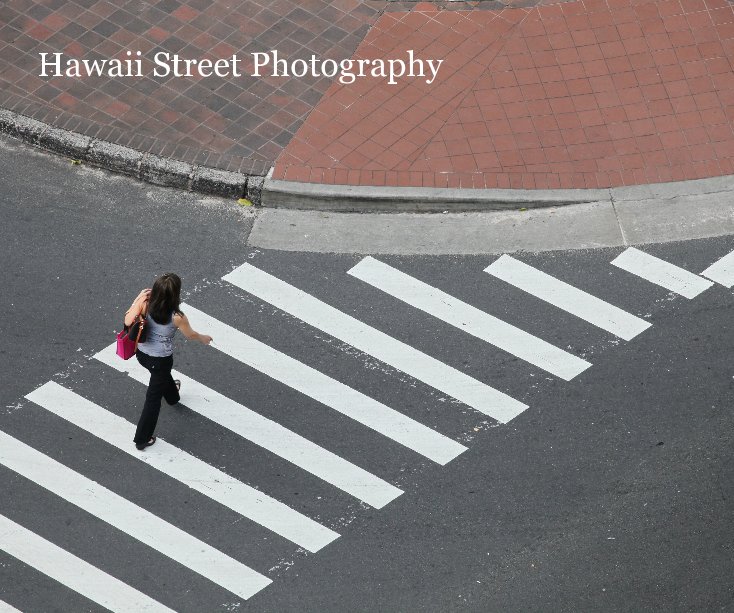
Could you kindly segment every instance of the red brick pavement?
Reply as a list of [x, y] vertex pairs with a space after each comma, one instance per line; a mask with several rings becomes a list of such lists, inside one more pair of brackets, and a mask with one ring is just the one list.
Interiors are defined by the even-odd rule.
[[61, 52], [78, 59], [126, 58], [126, 50], [139, 50], [148, 58], [158, 51], [177, 53], [186, 58], [218, 58], [276, 49], [283, 55], [308, 58], [311, 54], [338, 59], [351, 56], [379, 13], [385, 9], [386, 1], [330, 0], [9, 0], [0, 2], [0, 106], [68, 130], [164, 156], [231, 170], [264, 174], [332, 82], [324, 78], [165, 78], [40, 78], [40, 52]]
[[[140, 51], [149, 59], [157, 50], [180, 54], [184, 58], [218, 58], [277, 49], [282, 56], [342, 59], [351, 56], [378, 16], [385, 11], [409, 11], [416, 4], [374, 0], [0, 0], [0, 106], [61, 128], [182, 161], [253, 174], [265, 174], [333, 81], [326, 78], [169, 78], [40, 78], [40, 53], [61, 52], [72, 58], [93, 60], [114, 57], [126, 59], [126, 50]], [[446, 9], [470, 9], [475, 2], [450, 2]], [[499, 1], [481, 2], [482, 9], [502, 8]]]
[[333, 84], [278, 159], [273, 177], [289, 180], [338, 184], [480, 188], [593, 188], [710, 177], [734, 173], [734, 7], [726, 0], [581, 0], [522, 9], [446, 12], [424, 3], [411, 13], [383, 13], [356, 52], [355, 58], [398, 57], [413, 48], [423, 57], [444, 57], [446, 61], [433, 85], [416, 78], [394, 85], [368, 78], [351, 85]]
[[[262, 175], [277, 161], [274, 176], [294, 180], [367, 185], [404, 185], [469, 187], [595, 187], [674, 180], [734, 173], [734, 17], [728, 0], [589, 0], [568, 2], [513, 0], [514, 9], [496, 1], [435, 4], [368, 0], [10, 0], [0, 3], [0, 106], [57, 126], [178, 160]], [[445, 59], [437, 80], [431, 85], [409, 78], [395, 85], [368, 78], [343, 86], [327, 78], [117, 78], [39, 78], [39, 52], [61, 52], [76, 58], [122, 57], [129, 48], [150, 55], [159, 49], [187, 57], [222, 57], [275, 49], [292, 57], [354, 58], [400, 57], [409, 48], [422, 56]]]

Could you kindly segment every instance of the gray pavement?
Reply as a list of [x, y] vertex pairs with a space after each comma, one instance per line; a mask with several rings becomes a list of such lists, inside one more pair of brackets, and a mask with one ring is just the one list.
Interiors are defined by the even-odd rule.
[[[227, 202], [131, 182], [4, 142], [2, 146], [3, 274], [4, 356], [0, 429], [266, 575], [274, 582], [247, 602], [0, 465], [0, 513], [177, 611], [725, 611], [732, 601], [734, 526], [732, 452], [731, 291], [717, 284], [690, 301], [610, 265], [625, 243], [569, 245], [542, 237], [550, 247], [531, 249], [523, 221], [508, 221], [495, 235], [486, 217], [466, 236], [456, 230], [453, 241], [485, 246], [482, 251], [449, 252], [447, 239], [431, 242], [450, 215], [404, 216], [428, 229], [422, 238], [406, 228], [385, 237], [387, 216], [254, 211]], [[128, 301], [164, 268], [182, 274], [189, 304], [468, 447], [446, 466], [437, 465], [288, 386], [214, 349], [177, 341], [176, 366], [190, 376], [404, 490], [402, 495], [381, 509], [373, 508], [183, 406], [162, 411], [158, 433], [171, 443], [340, 533], [338, 540], [312, 554], [146, 466], [22, 397], [51, 379], [131, 422], [137, 419], [144, 387], [91, 358], [109, 343]], [[529, 406], [508, 424], [500, 424], [428, 385], [223, 281], [220, 277], [245, 261]], [[382, 261], [594, 364], [567, 382], [406, 305], [346, 273], [369, 252]], [[652, 323], [652, 327], [627, 342], [484, 273], [503, 235], [521, 260]], [[23, 611], [98, 611], [99, 606], [0, 551], [0, 598]], [[732, 240], [704, 224], [691, 232], [712, 232], [709, 238], [644, 244], [643, 250], [696, 274], [733, 249]], [[553, 217], [545, 228], [573, 228]], [[646, 232], [671, 233], [648, 222]]]
[[[443, 204], [446, 210], [439, 214], [419, 213], [387, 213], [366, 215], [352, 212], [264, 209], [259, 214], [249, 241], [251, 245], [272, 249], [356, 253], [443, 254], [492, 254], [519, 251], [541, 251], [634, 245], [730, 235], [734, 233], [734, 176], [711, 179], [606, 190], [504, 190], [513, 193], [515, 211], [458, 211], [463, 205], [461, 200], [448, 198]], [[580, 202], [550, 207], [551, 196], [569, 200], [572, 191]], [[386, 208], [400, 209], [400, 201], [390, 201], [386, 194]], [[440, 211], [442, 204], [433, 193], [431, 208]], [[534, 192], [536, 207], [529, 209]]]

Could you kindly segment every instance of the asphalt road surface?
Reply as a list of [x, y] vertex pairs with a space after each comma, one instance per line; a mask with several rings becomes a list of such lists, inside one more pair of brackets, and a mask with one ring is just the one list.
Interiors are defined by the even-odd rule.
[[[497, 256], [376, 256], [268, 251], [246, 245], [254, 213], [225, 201], [146, 186], [4, 142], [0, 148], [2, 358], [0, 424], [0, 600], [22, 611], [68, 612], [165, 607], [178, 611], [406, 611], [734, 611], [734, 450], [732, 446], [732, 292], [716, 284], [689, 299], [610, 264], [625, 248], [512, 255], [514, 259], [600, 299], [585, 319], [540, 298], [537, 281], [526, 291], [485, 270]], [[123, 313], [138, 291], [167, 269], [181, 274], [187, 315], [216, 341], [210, 348], [178, 339], [174, 367], [185, 375], [180, 406], [162, 407], [157, 444], [140, 454], [125, 436], [139, 416], [145, 390], [131, 365], [108, 355]], [[734, 248], [730, 237], [638, 248], [681, 268], [698, 274]], [[464, 308], [435, 289], [533, 336], [505, 336], [508, 350], [469, 333], [465, 316], [457, 326], [444, 320]], [[587, 319], [604, 314], [611, 303], [626, 313], [608, 330]], [[398, 281], [381, 289], [364, 279], [375, 268], [383, 281], [398, 275]], [[496, 334], [489, 319], [479, 318], [475, 334]], [[248, 501], [244, 491], [261, 495], [257, 504]]]

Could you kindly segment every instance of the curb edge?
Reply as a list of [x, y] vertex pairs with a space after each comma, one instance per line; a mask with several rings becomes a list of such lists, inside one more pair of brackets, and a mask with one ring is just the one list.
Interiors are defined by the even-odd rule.
[[495, 211], [552, 207], [595, 202], [623, 202], [629, 200], [666, 199], [689, 195], [734, 191], [734, 175], [666, 183], [596, 189], [553, 189], [549, 190], [358, 186], [295, 182], [272, 179], [272, 168], [267, 176], [246, 174], [193, 164], [148, 153], [53, 126], [0, 107], [0, 132], [37, 148], [114, 172], [127, 175], [148, 183], [222, 197], [249, 199], [254, 205], [267, 208], [374, 213]]
[[606, 201], [612, 202], [611, 189], [566, 189], [544, 190], [502, 189], [473, 189], [418, 187], [356, 186], [293, 182], [265, 177], [262, 204], [264, 208], [314, 209], [328, 211], [351, 212], [466, 212], [511, 210], [521, 208], [536, 208]]
[[126, 175], [152, 184], [188, 190], [210, 195], [239, 198], [245, 197], [257, 205], [261, 204], [263, 176], [249, 175], [198, 165], [194, 165], [171, 158], [165, 158], [49, 125], [4, 108], [0, 108], [0, 133], [10, 136], [35, 147], [70, 158], [84, 161], [91, 165], [113, 172]]

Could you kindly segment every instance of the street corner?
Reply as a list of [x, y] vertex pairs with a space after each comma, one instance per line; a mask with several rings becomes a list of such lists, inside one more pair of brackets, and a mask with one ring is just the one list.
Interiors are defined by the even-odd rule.
[[[695, 610], [723, 609], [729, 604], [731, 512], [726, 471], [732, 463], [728, 321], [734, 284], [730, 177], [675, 183], [612, 188], [613, 200], [505, 212], [376, 215], [250, 208], [247, 197], [234, 202], [156, 186], [77, 166], [2, 136], [0, 174], [3, 330], [11, 342], [4, 353], [0, 442], [0, 609], [7, 610], [217, 611], [472, 610], [601, 609], [677, 608], [683, 599]], [[147, 336], [134, 354], [122, 329], [127, 313], [162, 299], [168, 324], [146, 317]], [[673, 234], [685, 210], [701, 219], [687, 237]], [[161, 158], [145, 167], [155, 181], [174, 168]], [[534, 240], [520, 241], [519, 228], [533, 228]]]
[[[417, 51], [424, 56], [444, 59], [435, 79], [409, 78], [393, 85], [388, 81], [333, 84], [276, 161], [274, 180], [354, 185], [476, 189], [593, 189], [688, 180], [732, 174], [734, 154], [734, 78], [730, 67], [734, 50], [732, 6], [726, 2], [637, 2], [625, 1], [541, 3], [528, 7], [470, 11], [423, 10], [424, 2], [411, 12], [387, 12], [382, 14], [355, 53], [355, 59], [396, 56]], [[414, 62], [413, 73], [420, 74], [422, 63]]]
[[[45, 5], [17, 0], [2, 6], [2, 89], [0, 107], [13, 115], [0, 121], [3, 131], [37, 145], [46, 143], [27, 130], [29, 120], [102, 144], [97, 149], [117, 147], [211, 171], [238, 173], [255, 184], [266, 175], [282, 150], [332, 81], [331, 66], [349, 59], [385, 3], [325, 2], [308, 6], [290, 1], [266, 8], [255, 2], [147, 2], [140, 6], [125, 2], [121, 7], [101, 2], [70, 6], [54, 3]], [[121, 170], [114, 157], [89, 159], [116, 172]], [[199, 182], [202, 190], [212, 182]]]
[[[483, 190], [605, 189], [734, 175], [733, 5], [725, 0], [630, 0], [550, 2], [423, 2], [336, 0], [308, 4], [285, 2], [266, 8], [255, 2], [148, 2], [141, 9], [100, 3], [71, 7], [14, 0], [4, 7], [1, 108], [15, 113], [13, 122], [0, 121], [4, 131], [57, 152], [90, 153], [88, 161], [119, 171], [117, 156], [91, 155], [114, 145], [135, 151], [146, 168], [152, 164], [186, 168], [188, 176], [162, 171], [129, 173], [189, 189], [210, 190], [215, 182], [195, 179], [196, 174], [221, 171], [240, 176], [241, 194], [257, 204], [280, 206], [283, 199], [270, 193], [270, 180], [291, 183], [291, 192], [304, 185], [437, 190], [435, 197], [464, 202], [450, 190], [474, 192], [484, 209], [495, 208], [497, 198], [477, 196]], [[288, 198], [292, 206], [312, 206], [307, 187]], [[40, 121], [45, 138], [34, 132], [27, 121]], [[232, 189], [218, 185], [214, 192], [228, 195]], [[265, 180], [264, 189], [247, 190]], [[60, 129], [73, 137], [54, 136]]]

